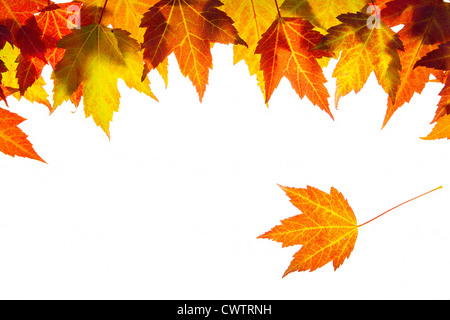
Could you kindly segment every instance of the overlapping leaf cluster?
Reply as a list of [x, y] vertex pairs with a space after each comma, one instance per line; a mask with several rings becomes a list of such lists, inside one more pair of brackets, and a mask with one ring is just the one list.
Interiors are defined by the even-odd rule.
[[[444, 85], [435, 118], [436, 126], [426, 139], [450, 138], [450, 80], [448, 73], [450, 62], [450, 4], [443, 0], [352, 0], [346, 1], [326, 0], [167, 0], [92, 0], [57, 3], [47, 0], [0, 0], [0, 100], [6, 101], [9, 95], [42, 104], [52, 112], [67, 100], [77, 106], [82, 103], [87, 118], [92, 117], [108, 136], [113, 114], [119, 110], [120, 94], [117, 88], [118, 78], [122, 79], [128, 86], [157, 100], [150, 88], [148, 73], [156, 69], [168, 83], [167, 57], [173, 53], [177, 60], [181, 73], [190, 79], [202, 101], [208, 84], [209, 72], [213, 66], [211, 48], [214, 43], [234, 44], [234, 63], [244, 60], [248, 66], [250, 75], [255, 75], [267, 104], [283, 77], [287, 78], [300, 98], [306, 97], [333, 118], [329, 103], [330, 94], [327, 89], [323, 69], [330, 59], [339, 59], [332, 75], [336, 78], [335, 105], [351, 91], [360, 92], [372, 71], [387, 95], [387, 109], [384, 126], [398, 109], [413, 98], [414, 93], [421, 93], [428, 81], [439, 81]], [[7, 154], [29, 157], [40, 160], [25, 135], [16, 125], [24, 119], [2, 108], [0, 123], [0, 151]], [[46, 92], [41, 74], [46, 64], [52, 68], [53, 93]], [[69, 28], [75, 12], [80, 9], [80, 28]], [[397, 33], [392, 29], [401, 25], [402, 29]], [[17, 140], [17, 131], [23, 136]]]

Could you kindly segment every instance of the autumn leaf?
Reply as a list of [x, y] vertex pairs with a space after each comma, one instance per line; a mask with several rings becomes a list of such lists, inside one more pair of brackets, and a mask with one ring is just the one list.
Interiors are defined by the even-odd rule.
[[355, 214], [345, 198], [339, 191], [332, 187], [329, 194], [309, 185], [306, 189], [280, 186], [286, 193], [293, 205], [303, 213], [281, 221], [281, 225], [277, 225], [267, 232], [259, 236], [260, 239], [269, 239], [281, 243], [283, 247], [302, 245], [301, 249], [295, 253], [293, 258], [283, 277], [295, 271], [314, 271], [332, 261], [336, 271], [350, 255], [354, 248], [358, 234], [358, 229], [398, 207], [418, 198], [442, 188], [439, 187], [407, 201], [388, 210], [368, 221], [358, 225]]
[[[235, 22], [234, 24], [240, 35], [248, 46], [236, 45], [233, 47], [234, 53], [234, 65], [243, 60], [247, 65], [251, 76], [256, 75], [259, 86], [264, 94], [264, 76], [262, 70], [260, 70], [260, 55], [256, 55], [255, 51], [263, 33], [267, 30], [276, 18], [278, 14], [277, 8], [273, 0], [224, 0], [224, 10]], [[279, 1], [280, 6], [283, 1]]]
[[[314, 25], [316, 30], [325, 35], [328, 29], [340, 23], [340, 21], [336, 18], [342, 14], [358, 12], [367, 4], [368, 0], [355, 0], [349, 1], [329, 0], [325, 1], [309, 0], [287, 0], [281, 5], [280, 10], [283, 17], [301, 17], [310, 22]], [[318, 61], [321, 67], [327, 67], [330, 60], [330, 57], [324, 57]]]
[[[427, 55], [417, 62], [415, 67], [419, 66], [423, 66], [429, 68], [433, 68], [435, 72], [438, 71], [443, 71], [440, 75], [436, 74], [439, 81], [445, 84], [443, 89], [440, 93], [441, 99], [438, 106], [433, 122], [437, 121], [442, 117], [450, 113], [450, 78], [447, 71], [450, 70], [450, 42], [449, 42], [439, 45], [439, 48], [427, 54]], [[439, 75], [442, 77], [440, 79]], [[450, 133], [448, 135], [450, 138]]]
[[[10, 46], [5, 46], [0, 52], [0, 59], [4, 59], [3, 60], [8, 71], [4, 73], [3, 78], [3, 85], [10, 87], [9, 92], [12, 93], [15, 98], [20, 101], [23, 98], [33, 103], [36, 102], [46, 106], [50, 111], [51, 105], [48, 99], [48, 94], [44, 88], [46, 84], [42, 76], [39, 77], [31, 86], [27, 88], [25, 92], [22, 94], [18, 92], [19, 84], [18, 80], [16, 76], [17, 72], [26, 72], [26, 70], [17, 70], [19, 67], [19, 62], [22, 57], [18, 48]], [[16, 88], [15, 90], [11, 88]]]
[[[46, 47], [46, 51], [45, 56], [51, 66], [54, 69], [59, 61], [63, 58], [65, 50], [62, 48], [58, 48], [58, 42], [65, 36], [71, 33], [71, 30], [68, 24], [73, 23], [71, 20], [72, 13], [69, 8], [81, 8], [81, 2], [74, 1], [69, 3], [60, 3], [56, 4], [52, 3], [40, 11], [36, 18], [37, 23], [42, 32], [42, 38], [43, 42]], [[76, 93], [71, 96], [71, 100], [75, 106], [78, 106], [80, 102], [82, 93], [82, 86], [80, 86]], [[38, 80], [41, 84], [43, 80]], [[52, 106], [50, 105], [50, 111], [52, 110]]]
[[[450, 139], [450, 78], [447, 71], [445, 75], [446, 79], [444, 87], [440, 93], [441, 98], [439, 102], [437, 111], [432, 123], [437, 122], [431, 133], [423, 139], [427, 140], [444, 139]], [[416, 63], [416, 67], [421, 66], [438, 70], [446, 71], [450, 70], [450, 42], [449, 42], [439, 45], [438, 49], [434, 50], [429, 53]]]
[[14, 45], [20, 49], [21, 53], [17, 75], [22, 96], [26, 90], [38, 79], [46, 62], [45, 53], [46, 49], [44, 44], [41, 39], [42, 33], [37, 24], [34, 16], [49, 3], [45, 0], [38, 0], [24, 1], [0, 0], [0, 25], [4, 25], [9, 31]]
[[263, 70], [265, 83], [266, 104], [269, 101], [274, 91], [278, 86], [283, 77], [287, 78], [301, 99], [306, 95], [313, 104], [318, 106], [329, 114], [333, 118], [328, 104], [329, 93], [324, 85], [327, 81], [317, 60], [323, 57], [332, 57], [331, 53], [321, 50], [310, 50], [318, 44], [323, 36], [317, 31], [313, 30], [313, 25], [306, 20], [299, 18], [288, 18], [278, 17], [263, 35], [257, 46], [255, 53], [261, 55], [260, 69]]
[[61, 3], [55, 4], [53, 3], [41, 10], [36, 17], [37, 24], [42, 32], [42, 40], [46, 48], [46, 58], [52, 67], [55, 68], [56, 64], [61, 60], [64, 54], [64, 49], [57, 47], [58, 42], [66, 35], [72, 32], [68, 27], [69, 19], [72, 13], [68, 12], [68, 8], [72, 6], [77, 6], [81, 7], [81, 3], [77, 2], [71, 2], [69, 3]]
[[57, 46], [66, 50], [63, 58], [56, 66], [52, 76], [54, 83], [54, 109], [72, 96], [83, 85], [84, 108], [86, 117], [92, 116], [96, 124], [102, 128], [106, 134], [110, 137], [109, 125], [113, 117], [113, 113], [119, 110], [120, 95], [117, 86], [118, 78], [123, 79], [128, 86], [151, 97], [156, 99], [150, 89], [150, 83], [147, 78], [141, 83], [141, 77], [144, 67], [142, 63], [142, 58], [137, 41], [131, 38], [128, 32], [120, 29], [111, 29], [100, 24], [92, 24], [75, 30], [60, 40]]
[[45, 163], [45, 161], [36, 153], [28, 139], [26, 134], [18, 127], [25, 119], [16, 114], [0, 108], [0, 151], [7, 155], [24, 157], [41, 161]]
[[399, 54], [399, 50], [404, 50], [402, 43], [399, 38], [391, 29], [381, 22], [378, 28], [368, 28], [367, 23], [369, 16], [361, 12], [341, 15], [336, 18], [342, 23], [328, 29], [328, 33], [315, 48], [334, 52], [341, 57], [334, 70], [333, 75], [336, 79], [335, 105], [338, 106], [339, 99], [354, 90], [356, 94], [361, 90], [372, 72], [374, 72], [380, 84], [393, 101], [396, 96], [398, 86], [400, 82], [400, 77], [399, 73], [401, 69]]
[[211, 51], [211, 45], [214, 43], [247, 45], [244, 41], [239, 37], [231, 19], [222, 11], [218, 9], [223, 4], [216, 0], [162, 0], [157, 3], [146, 12], [142, 20], [141, 27], [146, 29], [142, 46], [144, 50], [144, 60], [147, 66], [146, 72], [157, 67], [172, 53], [174, 53], [179, 65], [181, 73], [190, 79], [197, 91], [201, 102], [208, 83], [209, 70], [213, 67]]
[[286, 193], [295, 207], [304, 213], [282, 221], [281, 225], [258, 237], [281, 242], [284, 247], [296, 245], [302, 245], [301, 249], [296, 253], [290, 265], [283, 276], [295, 271], [313, 271], [332, 261], [335, 270], [349, 257], [354, 248], [358, 233], [356, 218], [346, 199], [335, 188], [331, 188], [330, 194], [309, 186], [305, 189], [290, 188], [280, 186]]
[[415, 93], [421, 93], [425, 86], [429, 81], [432, 70], [422, 67], [415, 68], [417, 62], [428, 53], [435, 49], [438, 44], [444, 43], [450, 40], [450, 4], [440, 0], [431, 0], [427, 1], [417, 0], [395, 0], [386, 3], [386, 7], [381, 11], [382, 20], [390, 27], [404, 25], [398, 34], [404, 45], [404, 50], [399, 53], [402, 69], [400, 73], [400, 83], [395, 98], [396, 99], [388, 98], [388, 107], [384, 121], [383, 126], [385, 126], [396, 110], [406, 103], [409, 102]]

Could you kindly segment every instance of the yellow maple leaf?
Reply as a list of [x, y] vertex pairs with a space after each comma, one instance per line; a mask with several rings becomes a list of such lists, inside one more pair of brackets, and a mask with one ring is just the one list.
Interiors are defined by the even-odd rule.
[[[115, 28], [127, 30], [132, 38], [136, 39], [139, 43], [143, 43], [145, 30], [146, 29], [140, 28], [141, 21], [145, 12], [160, 0], [109, 0], [105, 8], [105, 0], [83, 0], [83, 5], [82, 14], [83, 24], [91, 24], [99, 21], [100, 16], [104, 25], [111, 25]], [[168, 84], [168, 61], [167, 59], [156, 69], [163, 79], [167, 87]]]
[[381, 22], [378, 28], [367, 28], [368, 15], [359, 12], [340, 15], [338, 19], [342, 23], [328, 29], [328, 33], [315, 48], [334, 52], [337, 54], [341, 53], [339, 61], [334, 69], [333, 76], [337, 79], [336, 84], [335, 105], [337, 106], [340, 98], [354, 90], [356, 94], [361, 90], [372, 72], [374, 72], [380, 84], [389, 96], [394, 100], [400, 80], [400, 72], [401, 68], [399, 52], [404, 49], [402, 43], [399, 38], [391, 29]]
[[[8, 71], [3, 74], [2, 85], [13, 88], [19, 88], [18, 80], [16, 76], [16, 71], [18, 67], [18, 58], [20, 54], [20, 50], [16, 47], [11, 46], [7, 45], [0, 52], [0, 58], [4, 63]], [[42, 104], [51, 109], [51, 105], [48, 99], [48, 94], [45, 90], [44, 87], [46, 84], [42, 76], [41, 76], [24, 92], [23, 96], [18, 91], [12, 94], [17, 100], [21, 100], [22, 97], [24, 98], [32, 103], [36, 102]]]
[[[234, 24], [243, 40], [247, 43], [248, 47], [240, 45], [234, 45], [234, 64], [244, 60], [248, 66], [249, 72], [251, 76], [256, 75], [259, 86], [264, 94], [264, 78], [262, 70], [260, 70], [260, 55], [254, 55], [255, 51], [263, 33], [269, 28], [278, 15], [278, 10], [273, 0], [224, 0], [224, 11], [234, 20]], [[283, 1], [278, 1], [278, 4], [281, 5]]]
[[132, 39], [126, 31], [119, 29], [111, 29], [100, 24], [92, 24], [73, 31], [59, 42], [58, 46], [66, 50], [64, 57], [56, 66], [52, 76], [54, 83], [54, 105], [53, 110], [71, 97], [76, 92], [80, 85], [83, 85], [84, 108], [86, 117], [92, 116], [96, 124], [102, 128], [106, 134], [110, 137], [109, 125], [113, 118], [113, 113], [119, 110], [120, 95], [117, 86], [118, 78], [123, 79], [128, 86], [146, 94], [156, 100], [149, 87], [150, 83], [147, 78], [141, 83], [141, 76], [144, 68], [139, 46], [136, 40]]

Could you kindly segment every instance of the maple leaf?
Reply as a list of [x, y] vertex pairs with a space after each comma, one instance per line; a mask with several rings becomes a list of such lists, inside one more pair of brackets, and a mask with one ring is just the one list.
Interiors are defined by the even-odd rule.
[[320, 1], [314, 0], [286, 0], [280, 7], [283, 16], [301, 17], [311, 22], [321, 33], [325, 34], [328, 29], [341, 23], [337, 17], [343, 14], [350, 13], [354, 13], [358, 12], [366, 6], [369, 1], [365, 0], [340, 1], [334, 0]]
[[358, 225], [355, 214], [345, 198], [338, 190], [332, 187], [329, 194], [313, 187], [301, 188], [281, 187], [286, 193], [292, 204], [303, 213], [281, 221], [281, 225], [277, 225], [267, 232], [259, 236], [260, 239], [268, 239], [282, 243], [282, 247], [302, 245], [301, 249], [295, 253], [292, 260], [283, 277], [294, 271], [313, 271], [333, 261], [334, 270], [338, 269], [353, 251], [358, 235], [358, 229], [398, 207], [437, 190], [443, 188], [441, 186], [402, 203], [388, 210], [366, 222]]
[[[248, 66], [249, 72], [251, 76], [256, 75], [259, 86], [264, 94], [264, 77], [263, 72], [260, 68], [260, 55], [255, 55], [254, 53], [263, 32], [267, 30], [276, 18], [278, 14], [277, 8], [273, 0], [224, 0], [224, 10], [235, 22], [234, 24], [240, 35], [248, 46], [236, 45], [233, 47], [234, 55], [234, 64], [244, 60]], [[279, 1], [280, 5], [284, 1]]]
[[68, 23], [69, 19], [72, 14], [67, 9], [72, 6], [81, 6], [81, 3], [77, 2], [71, 2], [69, 3], [60, 3], [56, 4], [52, 3], [41, 10], [37, 16], [36, 14], [36, 21], [42, 33], [42, 40], [46, 48], [45, 56], [52, 68], [55, 68], [56, 64], [61, 60], [64, 54], [64, 49], [57, 47], [58, 42], [66, 35], [72, 32], [68, 27]]
[[449, 42], [439, 45], [439, 48], [435, 50], [430, 52], [420, 60], [416, 63], [415, 67], [420, 66], [424, 66], [428, 68], [432, 68], [437, 69], [433, 71], [442, 71], [441, 75], [435, 74], [440, 82], [445, 83], [444, 89], [440, 92], [441, 99], [438, 105], [437, 111], [432, 123], [438, 121], [442, 117], [450, 113], [450, 79], [446, 71], [450, 70], [450, 40]]
[[212, 69], [211, 45], [214, 43], [247, 45], [238, 35], [237, 31], [233, 25], [233, 20], [222, 11], [217, 8], [223, 4], [216, 0], [162, 0], [157, 3], [146, 12], [142, 20], [141, 27], [146, 29], [142, 46], [144, 50], [144, 57], [147, 67], [146, 72], [158, 66], [172, 53], [174, 53], [179, 65], [182, 74], [190, 79], [197, 91], [201, 102], [208, 83], [209, 69]]
[[[43, 42], [46, 47], [46, 58], [53, 69], [55, 68], [57, 63], [63, 58], [65, 50], [57, 46], [59, 41], [65, 36], [71, 33], [71, 30], [68, 25], [73, 21], [70, 21], [72, 14], [68, 9], [73, 6], [81, 7], [83, 3], [76, 1], [68, 3], [59, 3], [57, 4], [51, 3], [46, 7], [40, 11], [40, 13], [35, 17], [38, 25], [42, 31], [43, 36], [42, 37]], [[75, 106], [78, 107], [82, 96], [82, 88], [81, 84], [77, 91], [72, 95], [70, 99]], [[43, 83], [40, 79], [39, 83]], [[50, 112], [52, 108], [50, 104]]]
[[56, 66], [52, 75], [54, 82], [54, 103], [53, 110], [71, 97], [83, 85], [84, 108], [86, 117], [92, 116], [96, 124], [102, 128], [110, 138], [109, 124], [113, 117], [113, 113], [119, 110], [120, 95], [117, 86], [118, 78], [123, 79], [128, 86], [146, 94], [156, 100], [150, 89], [150, 83], [147, 78], [141, 83], [141, 77], [144, 67], [142, 63], [142, 58], [137, 41], [131, 38], [128, 32], [120, 29], [111, 29], [100, 24], [92, 24], [75, 30], [60, 40], [57, 46], [66, 50], [63, 58]]
[[45, 163], [45, 161], [36, 153], [28, 139], [26, 134], [17, 126], [25, 120], [25, 119], [18, 115], [8, 111], [0, 108], [0, 151], [7, 155], [24, 157], [41, 161]]
[[[447, 71], [443, 80], [445, 83], [444, 87], [440, 93], [441, 98], [434, 118], [432, 123], [437, 122], [431, 133], [423, 139], [428, 140], [442, 139], [446, 138], [450, 140], [450, 78]], [[450, 42], [442, 44], [437, 49], [430, 52], [416, 63], [416, 67], [422, 66], [439, 70], [446, 71], [450, 70]]]
[[388, 98], [388, 107], [383, 125], [384, 127], [398, 108], [410, 101], [415, 93], [421, 93], [425, 86], [429, 81], [432, 70], [422, 67], [415, 68], [417, 62], [428, 53], [435, 49], [435, 45], [441, 44], [450, 40], [450, 4], [440, 0], [431, 0], [427, 1], [417, 0], [396, 0], [386, 3], [386, 7], [381, 12], [382, 20], [390, 27], [401, 25], [405, 26], [397, 33], [404, 45], [405, 50], [399, 53], [402, 69], [400, 73], [400, 83], [395, 98], [396, 99]]
[[329, 57], [334, 56], [330, 53], [322, 50], [310, 50], [318, 44], [323, 36], [317, 31], [313, 30], [313, 25], [306, 20], [299, 18], [288, 18], [278, 17], [263, 35], [258, 44], [255, 53], [261, 55], [260, 67], [264, 74], [265, 85], [266, 103], [270, 100], [272, 94], [284, 75], [288, 80], [301, 99], [306, 95], [313, 104], [318, 106], [329, 114], [333, 118], [330, 110], [328, 101], [329, 93], [324, 85], [327, 81], [317, 60], [323, 57]]
[[339, 99], [354, 90], [356, 94], [361, 90], [372, 72], [374, 72], [380, 84], [391, 99], [395, 99], [400, 79], [399, 73], [401, 69], [399, 50], [404, 50], [403, 45], [398, 36], [391, 29], [381, 22], [379, 28], [368, 28], [367, 23], [369, 16], [361, 12], [341, 15], [336, 18], [342, 23], [328, 29], [328, 33], [315, 48], [331, 51], [337, 54], [341, 53], [339, 61], [334, 69], [333, 76], [337, 79], [336, 84], [335, 105], [338, 106]]
[[358, 233], [356, 218], [346, 199], [335, 188], [331, 188], [330, 194], [309, 186], [305, 189], [285, 187], [280, 186], [286, 193], [295, 207], [302, 211], [303, 213], [282, 221], [281, 225], [275, 227], [266, 233], [258, 237], [269, 239], [282, 243], [283, 247], [298, 245], [302, 245], [301, 249], [296, 253], [290, 265], [283, 276], [295, 271], [313, 271], [332, 261], [335, 270], [349, 257], [354, 248]]
[[45, 55], [46, 48], [41, 39], [41, 31], [37, 25], [34, 15], [47, 5], [49, 1], [43, 0], [20, 1], [4, 0], [0, 0], [0, 24], [5, 26], [10, 32], [13, 44], [19, 48], [22, 56], [19, 62], [18, 70], [21, 70], [17, 74], [21, 95], [38, 79], [46, 62]]
[[[126, 30], [131, 33], [129, 35], [140, 43], [144, 42], [144, 37], [145, 29], [140, 27], [141, 22], [145, 12], [160, 0], [108, 0], [106, 3], [105, 0], [84, 0], [81, 12], [82, 22], [81, 20], [82, 25], [88, 25], [97, 22], [102, 16], [102, 23], [105, 25], [112, 25], [112, 27]], [[166, 59], [156, 68], [167, 86], [168, 84], [168, 60]]]
[[46, 84], [44, 80], [41, 75], [30, 87], [29, 86], [23, 94], [20, 93], [18, 89], [11, 89], [14, 88], [19, 88], [19, 84], [18, 80], [16, 76], [16, 72], [25, 72], [25, 70], [20, 70], [16, 71], [19, 67], [19, 62], [22, 57], [20, 54], [20, 50], [17, 47], [7, 46], [0, 51], [0, 59], [3, 59], [5, 65], [8, 71], [4, 73], [3, 78], [3, 84], [9, 87], [9, 93], [14, 95], [17, 100], [21, 100], [22, 97], [31, 102], [36, 102], [44, 105], [51, 109], [51, 105], [48, 99], [48, 94], [45, 90], [44, 87]]

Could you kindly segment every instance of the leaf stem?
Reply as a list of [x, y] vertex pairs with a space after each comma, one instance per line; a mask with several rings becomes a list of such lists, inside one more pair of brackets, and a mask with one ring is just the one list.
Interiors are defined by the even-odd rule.
[[281, 14], [277, 0], [275, 0], [275, 4], [277, 9], [279, 18], [281, 18]]
[[372, 219], [368, 221], [357, 226], [358, 227], [360, 227], [374, 220], [391, 211], [405, 204], [423, 196], [435, 191], [444, 187], [441, 186], [439, 187], [434, 189], [416, 197], [402, 203], [388, 210]]
[[98, 23], [99, 24], [101, 23], [103, 16], [104, 13], [108, 2], [108, 0], [105, 0], [104, 6], [103, 6], [102, 10]]

